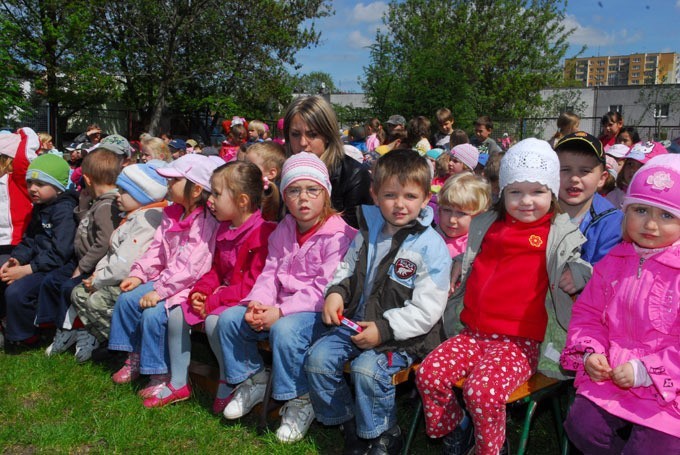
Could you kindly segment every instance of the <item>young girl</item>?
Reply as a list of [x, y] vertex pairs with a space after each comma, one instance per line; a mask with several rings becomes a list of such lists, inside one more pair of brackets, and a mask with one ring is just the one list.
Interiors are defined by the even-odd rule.
[[556, 132], [548, 142], [554, 148], [561, 138], [567, 135], [579, 130], [580, 118], [578, 115], [570, 111], [561, 113], [557, 120], [557, 126], [558, 130]]
[[601, 118], [601, 124], [602, 132], [599, 138], [605, 150], [610, 146], [616, 143], [617, 136], [623, 125], [623, 118], [619, 112], [610, 111]]
[[418, 152], [422, 156], [424, 156], [428, 150], [432, 148], [428, 138], [430, 137], [431, 123], [425, 116], [418, 116], [408, 121], [407, 132], [407, 139], [410, 147]]
[[621, 208], [629, 183], [634, 175], [642, 166], [652, 158], [656, 156], [668, 153], [661, 143], [648, 141], [646, 142], [638, 142], [630, 149], [618, 174], [616, 182], [617, 190], [611, 192], [607, 199], [617, 208]]
[[439, 222], [436, 230], [443, 237], [452, 258], [464, 253], [467, 244], [468, 232], [472, 219], [489, 208], [491, 200], [491, 187], [484, 179], [471, 173], [462, 173], [454, 176], [447, 180], [438, 195], [438, 202]]
[[378, 146], [379, 146], [384, 142], [385, 138], [385, 134], [380, 121], [378, 118], [372, 118], [365, 124], [366, 131], [368, 135], [366, 139], [366, 144], [367, 152], [374, 152]]
[[680, 182], [680, 156], [668, 154], [651, 159], [633, 177], [624, 201], [624, 241], [615, 247], [595, 266], [594, 275], [574, 306], [565, 349], [561, 359], [564, 368], [577, 371], [575, 382], [577, 395], [564, 425], [571, 440], [582, 453], [618, 454], [623, 453], [680, 453], [680, 397], [678, 393], [680, 374], [678, 339], [680, 328], [678, 313], [680, 301], [680, 193], [677, 189]]
[[227, 135], [227, 139], [222, 144], [219, 154], [226, 162], [234, 161], [238, 154], [240, 145], [246, 142], [248, 132], [246, 123], [244, 119], [236, 116], [232, 120], [223, 122]]
[[[557, 215], [557, 199], [560, 185], [558, 157], [547, 142], [531, 138], [522, 141], [509, 149], [501, 161], [500, 178], [501, 197], [493, 210], [480, 215], [471, 222], [467, 248], [462, 264], [462, 283], [453, 295], [444, 315], [445, 330], [449, 336], [455, 333], [458, 312], [464, 326], [460, 333], [447, 340], [426, 357], [418, 371], [416, 383], [423, 401], [427, 434], [431, 437], [445, 437], [445, 453], [453, 449], [450, 444], [462, 440], [472, 445], [471, 434], [473, 425], [476, 437], [475, 451], [477, 455], [498, 454], [505, 437], [505, 402], [515, 388], [530, 378], [536, 370], [539, 359], [539, 346], [544, 338], [549, 317], [553, 315], [564, 328], [568, 325], [572, 294], [583, 286], [591, 268], [579, 258], [579, 247], [586, 240], [564, 214]], [[466, 378], [463, 390], [465, 404], [472, 417], [472, 426], [457, 402], [453, 388], [460, 378]], [[550, 316], [546, 309], [553, 309], [557, 313]], [[549, 288], [552, 294], [546, 303]]]
[[327, 169], [323, 162], [313, 154], [301, 152], [288, 159], [283, 168], [281, 188], [290, 214], [281, 222], [269, 239], [269, 252], [265, 266], [249, 295], [242, 301], [242, 305], [230, 308], [220, 314], [217, 327], [228, 384], [239, 384], [224, 411], [226, 419], [236, 419], [246, 414], [263, 399], [269, 375], [257, 348], [257, 341], [269, 339], [272, 350], [273, 399], [288, 401], [281, 410], [282, 422], [275, 435], [283, 442], [294, 442], [303, 438], [314, 417], [308, 393], [309, 386], [302, 366], [308, 348], [325, 330], [321, 318], [325, 288], [356, 233], [330, 206], [331, 185]]
[[153, 395], [162, 384], [168, 380], [165, 346], [165, 336], [168, 310], [186, 301], [190, 290], [199, 278], [210, 270], [218, 221], [207, 211], [206, 204], [209, 196], [211, 174], [222, 160], [218, 158], [192, 154], [183, 156], [165, 167], [156, 169], [159, 175], [168, 178], [168, 195], [174, 204], [164, 209], [162, 221], [147, 251], [131, 267], [130, 275], [121, 282], [120, 287], [123, 292], [116, 302], [112, 316], [109, 349], [128, 352], [129, 356], [123, 367], [113, 375], [113, 381], [120, 384], [130, 382], [142, 374], [151, 375], [149, 385], [140, 391], [140, 396], [147, 398]]
[[259, 210], [263, 195], [263, 180], [261, 171], [254, 164], [236, 161], [224, 165], [215, 170], [211, 179], [212, 193], [208, 201], [209, 209], [221, 224], [216, 234], [216, 248], [211, 270], [198, 280], [189, 294], [188, 300], [170, 310], [168, 324], [168, 347], [172, 380], [143, 402], [145, 407], [158, 407], [189, 398], [191, 391], [188, 381], [188, 370], [190, 359], [190, 327], [205, 322], [206, 334], [220, 365], [220, 381], [213, 407], [215, 414], [223, 413], [231, 390], [225, 380], [223, 357], [216, 331], [217, 317], [222, 311], [239, 303], [249, 292], [263, 268], [267, 254], [268, 239], [276, 224], [264, 220]]
[[263, 218], [268, 221], [281, 221], [285, 215], [285, 207], [282, 203], [281, 196], [278, 189], [280, 182], [282, 168], [286, 158], [284, 149], [281, 145], [271, 141], [261, 142], [248, 147], [245, 154], [245, 160], [254, 164], [259, 168], [263, 175], [265, 192], [261, 210]]

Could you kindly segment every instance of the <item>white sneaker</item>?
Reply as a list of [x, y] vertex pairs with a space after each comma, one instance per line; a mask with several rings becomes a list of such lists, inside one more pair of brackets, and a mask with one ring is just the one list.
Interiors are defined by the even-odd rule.
[[76, 337], [76, 346], [75, 355], [77, 362], [82, 363], [90, 359], [94, 350], [98, 348], [100, 344], [96, 337], [88, 331], [84, 329], [78, 329]]
[[76, 342], [77, 330], [69, 330], [57, 329], [54, 340], [46, 350], [45, 353], [48, 356], [53, 356], [51, 355], [62, 353], [69, 349]]
[[280, 414], [282, 417], [280, 426], [275, 433], [278, 440], [284, 443], [293, 443], [303, 439], [315, 417], [312, 405], [308, 394], [295, 398], [287, 402], [280, 410]]
[[236, 387], [233, 394], [233, 398], [225, 408], [223, 413], [225, 418], [230, 419], [237, 419], [249, 413], [255, 405], [263, 401], [269, 377], [269, 372], [264, 372], [264, 374], [258, 374], [257, 383], [254, 377], [249, 378]]

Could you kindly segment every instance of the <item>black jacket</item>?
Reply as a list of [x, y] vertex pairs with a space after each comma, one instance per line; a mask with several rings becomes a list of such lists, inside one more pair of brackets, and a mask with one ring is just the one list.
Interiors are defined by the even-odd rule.
[[349, 156], [345, 155], [340, 165], [331, 172], [330, 179], [332, 187], [331, 200], [332, 207], [336, 210], [342, 213], [343, 218], [351, 227], [358, 228], [358, 223], [356, 209], [363, 204], [372, 205], [373, 202], [370, 196], [370, 175], [367, 169], [362, 166], [359, 162]]

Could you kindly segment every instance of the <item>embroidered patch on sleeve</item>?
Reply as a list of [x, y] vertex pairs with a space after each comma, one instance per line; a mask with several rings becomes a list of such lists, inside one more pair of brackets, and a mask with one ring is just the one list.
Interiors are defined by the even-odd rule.
[[407, 259], [403, 258], [399, 258], [395, 263], [395, 273], [398, 277], [402, 279], [406, 279], [412, 276], [416, 273], [417, 267], [415, 263]]

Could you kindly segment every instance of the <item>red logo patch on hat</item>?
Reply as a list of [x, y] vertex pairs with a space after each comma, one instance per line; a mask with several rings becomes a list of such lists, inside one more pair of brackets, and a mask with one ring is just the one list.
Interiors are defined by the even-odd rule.
[[398, 277], [402, 279], [406, 279], [412, 276], [416, 273], [417, 268], [415, 263], [407, 259], [399, 258], [395, 263], [395, 272]]

